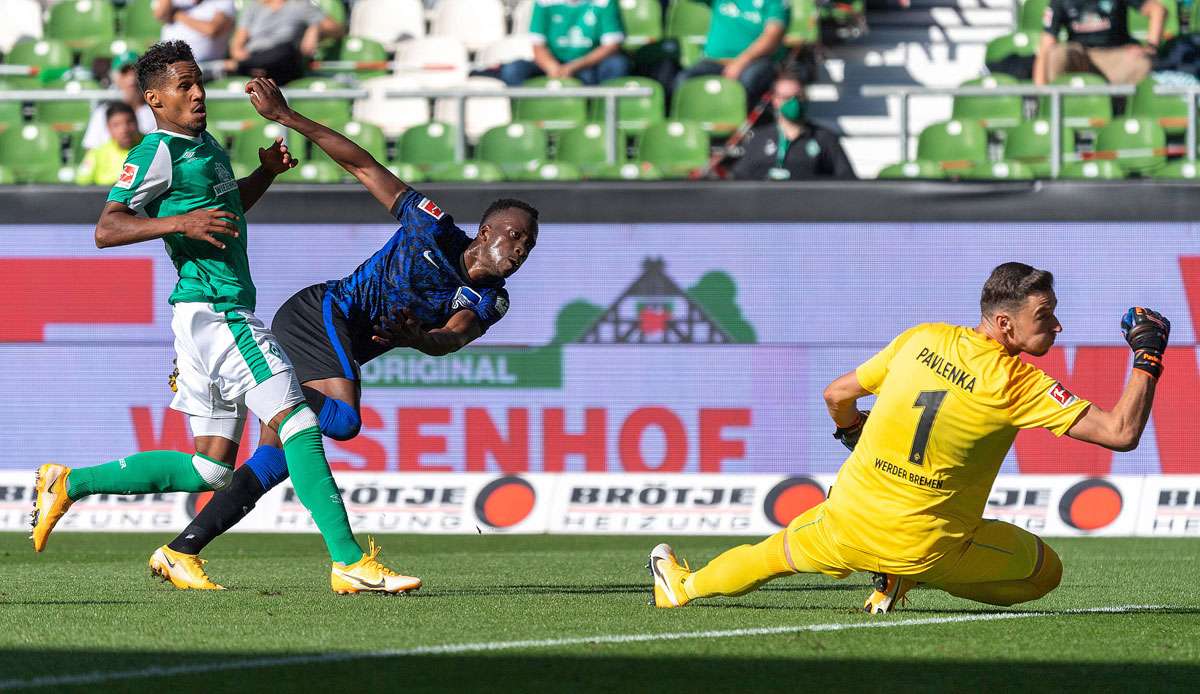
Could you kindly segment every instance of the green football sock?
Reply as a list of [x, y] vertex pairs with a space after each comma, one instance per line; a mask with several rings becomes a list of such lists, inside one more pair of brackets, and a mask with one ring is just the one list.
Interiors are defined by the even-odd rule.
[[[305, 405], [301, 405], [284, 419], [279, 428], [283, 439], [283, 449], [292, 483], [298, 498], [311, 514], [327, 546], [331, 560], [350, 565], [362, 558], [363, 552], [353, 535], [341, 497], [330, 470], [324, 452], [320, 432], [312, 411]], [[312, 420], [313, 425], [298, 431], [287, 433], [289, 420], [303, 412], [308, 413], [304, 417]]]
[[73, 501], [94, 494], [119, 494], [123, 495], [159, 492], [197, 492], [211, 489], [194, 467], [191, 454], [174, 451], [151, 451], [134, 454], [118, 460], [90, 467], [72, 469], [67, 479], [67, 494]]

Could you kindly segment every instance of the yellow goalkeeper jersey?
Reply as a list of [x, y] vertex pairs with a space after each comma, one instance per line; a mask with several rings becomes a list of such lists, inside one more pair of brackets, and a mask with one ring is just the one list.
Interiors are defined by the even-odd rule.
[[1019, 429], [1044, 427], [1061, 437], [1091, 405], [1036, 367], [1008, 354], [999, 343], [971, 328], [943, 324], [921, 324], [904, 332], [856, 370], [859, 383], [878, 397], [856, 447], [842, 467], [824, 508], [827, 526], [836, 541], [879, 558], [881, 572], [919, 571], [962, 542], [981, 520], [990, 489]]

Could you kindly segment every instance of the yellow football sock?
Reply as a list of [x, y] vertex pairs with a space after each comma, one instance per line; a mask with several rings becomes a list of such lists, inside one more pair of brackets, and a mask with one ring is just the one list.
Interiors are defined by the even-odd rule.
[[1044, 551], [1042, 563], [1031, 577], [1024, 579], [975, 583], [940, 584], [933, 586], [955, 596], [993, 605], [1008, 606], [1037, 599], [1045, 595], [1058, 586], [1061, 580], [1063, 567], [1058, 556], [1049, 546], [1043, 545]]
[[795, 573], [788, 565], [784, 547], [786, 530], [782, 530], [755, 545], [741, 545], [723, 553], [684, 580], [684, 589], [690, 599], [714, 596], [737, 596], [752, 591], [770, 580]]

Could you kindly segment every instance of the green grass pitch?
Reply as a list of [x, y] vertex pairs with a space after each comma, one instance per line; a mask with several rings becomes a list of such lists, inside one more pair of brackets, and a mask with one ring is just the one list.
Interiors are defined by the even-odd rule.
[[[821, 577], [791, 577], [741, 598], [712, 600], [673, 611], [647, 607], [649, 588], [644, 558], [657, 538], [568, 536], [379, 536], [387, 564], [425, 579], [426, 588], [411, 597], [337, 596], [330, 591], [323, 547], [316, 535], [233, 535], [220, 539], [206, 552], [211, 576], [232, 589], [219, 593], [178, 592], [149, 577], [145, 561], [164, 536], [125, 534], [57, 534], [43, 555], [35, 556], [23, 535], [0, 533], [0, 689], [22, 687], [38, 678], [74, 676], [79, 691], [499, 691], [987, 691], [1195, 691], [1200, 685], [1200, 541], [1189, 539], [1052, 539], [1066, 566], [1063, 586], [1042, 601], [1007, 609], [974, 604], [935, 591], [915, 590], [906, 609], [876, 618], [856, 612], [868, 590], [866, 575], [838, 581]], [[679, 555], [698, 565], [746, 538], [669, 537]], [[1129, 605], [1159, 608], [1116, 613], [1079, 611]], [[773, 627], [794, 628], [782, 633], [735, 632]], [[70, 690], [60, 678], [40, 691]]]

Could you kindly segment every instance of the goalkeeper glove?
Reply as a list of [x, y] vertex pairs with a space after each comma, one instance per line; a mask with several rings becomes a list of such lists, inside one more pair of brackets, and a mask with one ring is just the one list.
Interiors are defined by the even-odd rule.
[[843, 428], [840, 427], [836, 429], [833, 435], [835, 439], [842, 443], [848, 450], [853, 451], [858, 442], [870, 412], [859, 411], [857, 420], [853, 425]]
[[1168, 343], [1170, 331], [1170, 321], [1155, 311], [1141, 307], [1133, 307], [1128, 310], [1122, 319], [1121, 326], [1125, 339], [1134, 352], [1133, 368], [1141, 370], [1157, 380], [1161, 375], [1163, 367], [1162, 357]]

